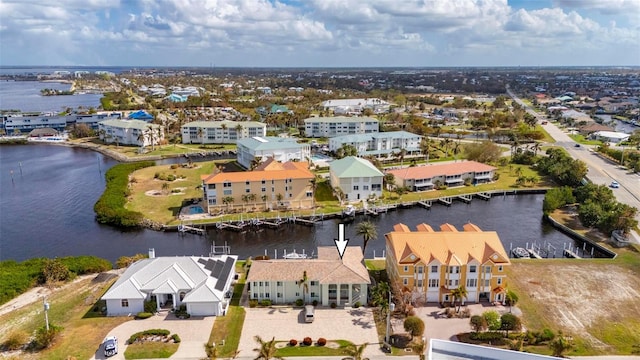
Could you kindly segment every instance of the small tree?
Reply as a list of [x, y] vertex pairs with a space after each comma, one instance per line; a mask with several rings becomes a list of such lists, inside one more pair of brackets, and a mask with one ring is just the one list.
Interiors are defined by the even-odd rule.
[[284, 359], [279, 356], [275, 356], [275, 352], [277, 351], [275, 337], [270, 341], [265, 341], [259, 336], [255, 336], [254, 338], [256, 342], [258, 342], [260, 347], [253, 349], [253, 351], [257, 351], [258, 355], [254, 360], [262, 359], [266, 360], [273, 359]]
[[414, 316], [410, 316], [405, 319], [404, 324], [404, 329], [411, 334], [411, 336], [412, 340], [414, 336], [421, 336], [424, 332], [425, 328], [425, 324], [424, 323], [419, 317]]
[[500, 329], [505, 331], [506, 332], [506, 336], [507, 338], [510, 330], [515, 331], [520, 331], [522, 327], [520, 319], [516, 316], [511, 313], [506, 313], [501, 316], [500, 323]]
[[553, 356], [562, 357], [565, 352], [573, 347], [573, 345], [570, 340], [565, 337], [561, 331], [559, 331], [557, 336], [549, 343], [549, 347], [551, 348]]
[[349, 356], [343, 359], [355, 360], [368, 360], [368, 358], [364, 358], [364, 351], [367, 346], [367, 343], [361, 345], [349, 344], [345, 349], [346, 354]]
[[491, 310], [483, 312], [482, 316], [485, 320], [487, 324], [488, 329], [491, 330], [496, 330], [500, 329], [500, 316], [497, 311]]
[[43, 282], [49, 285], [59, 281], [67, 280], [70, 276], [70, 272], [67, 266], [59, 259], [55, 258], [56, 259], [45, 259], [44, 264], [42, 271]]
[[506, 295], [505, 296], [505, 300], [507, 304], [508, 306], [509, 304], [509, 312], [511, 312], [511, 307], [516, 305], [519, 299], [517, 295], [517, 294], [510, 290], [508, 290]]
[[487, 327], [487, 323], [486, 319], [482, 316], [478, 315], [473, 315], [470, 319], [470, 324], [474, 332], [486, 331]]

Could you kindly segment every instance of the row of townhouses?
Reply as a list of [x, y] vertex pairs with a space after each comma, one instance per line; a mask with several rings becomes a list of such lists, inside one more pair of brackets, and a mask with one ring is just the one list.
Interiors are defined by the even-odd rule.
[[28, 133], [35, 129], [50, 128], [60, 132], [64, 131], [67, 127], [79, 124], [84, 124], [93, 129], [97, 129], [98, 125], [101, 121], [118, 119], [122, 119], [122, 114], [118, 112], [101, 112], [103, 113], [89, 114], [59, 115], [52, 113], [29, 113], [7, 114], [0, 115], [0, 129], [4, 129], [6, 134], [24, 133]]
[[344, 145], [350, 145], [356, 148], [359, 156], [386, 156], [396, 151], [405, 150], [408, 154], [420, 152], [420, 143], [423, 136], [404, 131], [395, 131], [391, 132], [378, 132], [366, 134], [355, 134], [336, 136], [329, 139], [329, 151], [336, 151]]

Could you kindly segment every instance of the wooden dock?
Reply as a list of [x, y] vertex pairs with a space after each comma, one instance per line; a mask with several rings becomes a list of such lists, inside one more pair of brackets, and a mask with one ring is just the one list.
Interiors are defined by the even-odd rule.
[[425, 201], [418, 201], [418, 204], [423, 207], [427, 209], [430, 209], [432, 205], [432, 201], [431, 200], [427, 200]]
[[206, 230], [186, 225], [180, 224], [182, 225], [178, 225], [178, 231], [183, 234], [186, 233], [192, 233], [200, 235], [204, 235], [206, 234]]
[[313, 219], [309, 219], [299, 218], [294, 216], [294, 217], [291, 218], [293, 223], [298, 223], [304, 225], [310, 226], [314, 226], [317, 221], [318, 220]]
[[476, 193], [474, 195], [483, 200], [488, 201], [491, 199], [491, 194], [489, 193]]
[[527, 249], [528, 253], [529, 253], [530, 257], [537, 259], [541, 259], [543, 258], [539, 253], [538, 251], [533, 248], [529, 248], [531, 249]]
[[450, 197], [444, 197], [442, 198], [438, 198], [438, 202], [442, 203], [447, 206], [451, 206], [452, 202], [452, 198]]
[[564, 249], [563, 251], [563, 255], [566, 257], [570, 258], [581, 259], [581, 257], [571, 250], [569, 249]]
[[456, 197], [456, 199], [464, 202], [468, 204], [472, 201], [473, 196], [471, 195], [460, 195]]

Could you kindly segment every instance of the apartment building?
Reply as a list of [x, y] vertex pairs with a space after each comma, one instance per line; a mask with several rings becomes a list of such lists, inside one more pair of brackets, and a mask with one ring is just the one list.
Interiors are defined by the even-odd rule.
[[309, 118], [304, 120], [305, 126], [305, 133], [307, 137], [333, 137], [342, 135], [375, 133], [379, 132], [379, 120], [369, 117], [339, 117], [317, 117]]
[[467, 184], [479, 184], [493, 181], [496, 169], [495, 167], [474, 161], [464, 161], [445, 164], [432, 164], [421, 166], [410, 167], [386, 171], [394, 176], [395, 182], [397, 186], [406, 187], [414, 191], [423, 191], [430, 190], [438, 186], [445, 186], [449, 187], [460, 186]]
[[98, 130], [99, 138], [106, 143], [114, 143], [122, 145], [132, 145], [144, 147], [151, 145], [159, 145], [164, 139], [164, 127], [156, 124], [151, 124], [141, 120], [106, 120], [98, 123]]
[[281, 162], [296, 161], [309, 161], [311, 148], [309, 144], [302, 143], [298, 143], [295, 138], [268, 137], [258, 136], [241, 139], [237, 141], [237, 162], [246, 168], [251, 168], [253, 161], [257, 160], [261, 162], [271, 158]]
[[465, 301], [474, 302], [486, 301], [493, 302], [505, 302], [507, 276], [504, 268], [510, 265], [510, 260], [496, 232], [492, 231], [483, 231], [476, 225], [468, 223], [463, 226], [463, 231], [458, 231], [456, 227], [450, 224], [440, 225], [440, 231], [436, 231], [430, 226], [423, 223], [417, 226], [416, 231], [411, 231], [408, 226], [400, 223], [395, 225], [392, 232], [386, 234], [386, 268], [391, 281], [399, 283], [412, 291], [414, 298], [429, 302], [453, 302], [451, 291], [461, 286], [465, 287], [468, 293]]
[[333, 188], [339, 188], [344, 195], [344, 199], [349, 202], [365, 200], [372, 197], [379, 198], [382, 194], [382, 187], [384, 174], [367, 160], [361, 158], [349, 156], [342, 159], [332, 161], [330, 164], [330, 183]]
[[356, 148], [359, 156], [367, 156], [369, 155], [381, 157], [385, 157], [394, 152], [404, 150], [409, 154], [420, 152], [420, 143], [423, 136], [404, 131], [394, 131], [392, 132], [383, 132], [367, 134], [358, 134], [337, 136], [329, 139], [329, 150], [334, 152], [344, 145], [350, 145]]
[[225, 120], [221, 121], [194, 121], [181, 126], [182, 144], [212, 144], [231, 143], [235, 144], [237, 140], [252, 137], [261, 137], [266, 135], [266, 124], [258, 122], [246, 121], [238, 122], [236, 121]]
[[271, 158], [252, 171], [238, 172], [220, 172], [202, 176], [204, 196], [204, 200], [207, 205], [209, 213], [230, 212], [237, 210], [246, 211], [253, 210], [294, 209], [309, 208], [313, 206], [313, 192], [310, 181], [315, 177], [309, 170], [307, 162], [289, 162], [281, 163]]

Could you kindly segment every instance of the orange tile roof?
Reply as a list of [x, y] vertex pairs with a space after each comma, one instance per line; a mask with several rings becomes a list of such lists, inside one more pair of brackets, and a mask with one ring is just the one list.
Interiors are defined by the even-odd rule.
[[[509, 258], [496, 232], [492, 231], [483, 231], [474, 224], [468, 224], [464, 227], [465, 231], [404, 231], [409, 229], [405, 224], [396, 224], [392, 232], [385, 234], [387, 243], [395, 258], [400, 263], [414, 263], [420, 260], [426, 264], [436, 259], [440, 264], [465, 264], [474, 259], [483, 264], [490, 261], [497, 264], [510, 264]], [[406, 260], [412, 254], [418, 258], [411, 261]], [[443, 224], [455, 228], [448, 224]]]
[[454, 232], [458, 232], [457, 228], [450, 224], [447, 223], [440, 225], [440, 230], [443, 231]]
[[205, 184], [213, 184], [227, 182], [238, 182], [251, 181], [272, 180], [295, 179], [313, 179], [314, 175], [308, 170], [308, 164], [303, 162], [270, 163], [267, 161], [264, 169], [260, 170], [233, 172], [225, 172], [203, 175], [201, 177]]
[[386, 172], [393, 174], [396, 178], [405, 179], [423, 179], [432, 178], [438, 176], [444, 176], [459, 175], [472, 172], [483, 172], [496, 170], [496, 167], [473, 161], [464, 161], [445, 164], [437, 164], [421, 166], [409, 167], [401, 169], [391, 170]]
[[[433, 228], [430, 225], [423, 223], [419, 224], [416, 227], [418, 231], [430, 232], [434, 232]], [[408, 228], [407, 226], [407, 231], [411, 231]]]

